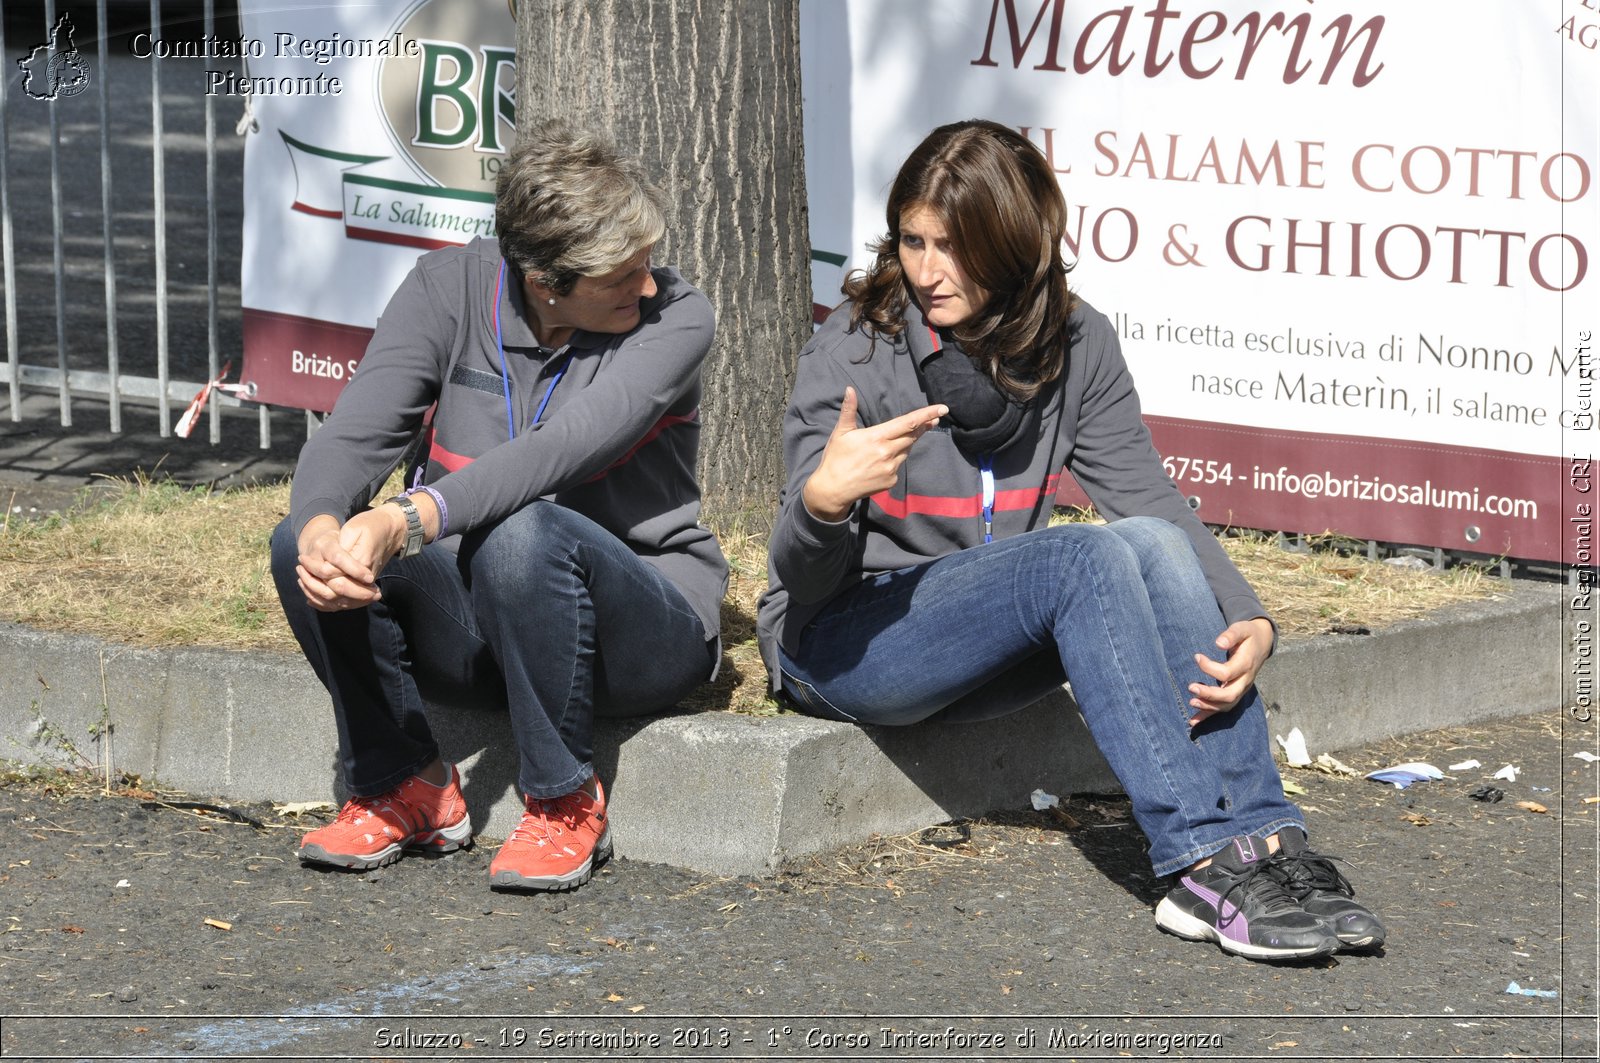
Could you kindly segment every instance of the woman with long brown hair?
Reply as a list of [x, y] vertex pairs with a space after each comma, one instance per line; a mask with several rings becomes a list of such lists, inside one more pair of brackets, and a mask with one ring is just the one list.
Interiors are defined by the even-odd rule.
[[[894, 182], [873, 264], [848, 279], [843, 302], [802, 351], [783, 436], [789, 476], [770, 547], [771, 586], [760, 608], [761, 640], [775, 690], [801, 712], [870, 725], [980, 719], [1022, 708], [1068, 680], [1092, 734], [1130, 797], [1157, 874], [1177, 877], [1155, 914], [1162, 929], [1255, 959], [1288, 959], [1381, 945], [1385, 930], [1329, 860], [1307, 848], [1302, 814], [1283, 795], [1253, 680], [1274, 645], [1275, 630], [1258, 598], [1162, 470], [1114, 332], [1106, 318], [1070, 293], [1061, 248], [1067, 209], [1048, 162], [1023, 136], [990, 121], [967, 121], [938, 128], [907, 158]], [[1048, 526], [1062, 469], [1070, 470], [1108, 523]]]

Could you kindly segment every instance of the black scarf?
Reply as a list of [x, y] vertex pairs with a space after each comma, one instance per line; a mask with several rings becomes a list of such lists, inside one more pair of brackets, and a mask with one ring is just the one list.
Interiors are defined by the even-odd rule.
[[1019, 401], [1007, 395], [977, 367], [956, 342], [945, 336], [942, 347], [918, 367], [919, 376], [930, 401], [948, 406], [950, 411], [947, 419], [954, 442], [964, 451], [974, 454], [991, 454], [1003, 450], [1036, 429], [1040, 417], [1037, 400]]

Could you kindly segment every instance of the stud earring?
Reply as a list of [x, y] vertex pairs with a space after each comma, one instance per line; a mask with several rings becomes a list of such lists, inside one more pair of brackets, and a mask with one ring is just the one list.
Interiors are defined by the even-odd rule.
[[556, 305], [556, 300], [554, 297], [550, 297], [547, 301], [548, 305], [552, 306]]

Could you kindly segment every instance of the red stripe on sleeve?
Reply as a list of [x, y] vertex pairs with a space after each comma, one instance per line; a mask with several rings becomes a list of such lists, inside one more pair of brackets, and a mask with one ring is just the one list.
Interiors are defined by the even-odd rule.
[[449, 472], [455, 472], [473, 462], [474, 458], [456, 454], [445, 449], [434, 438], [431, 442], [431, 447], [428, 453], [429, 459], [437, 463]]
[[[969, 496], [938, 496], [909, 494], [902, 498], [895, 498], [885, 491], [870, 496], [871, 502], [887, 516], [903, 520], [913, 515], [952, 518], [975, 518], [982, 514], [982, 492]], [[996, 493], [995, 508], [996, 512], [1033, 509], [1042, 498], [1055, 496], [1061, 475], [1057, 473], [1049, 477], [1042, 487], [1008, 489]]]
[[663, 417], [631, 448], [623, 456], [589, 479], [587, 483], [596, 482], [634, 458], [640, 450], [652, 442], [664, 431], [677, 425], [698, 423], [698, 408], [683, 416], [668, 415]]

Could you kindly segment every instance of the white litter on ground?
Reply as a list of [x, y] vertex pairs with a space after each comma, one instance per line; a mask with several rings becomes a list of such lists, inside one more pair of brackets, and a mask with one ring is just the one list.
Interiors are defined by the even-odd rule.
[[1296, 767], [1309, 767], [1312, 763], [1304, 736], [1297, 726], [1289, 732], [1287, 739], [1282, 736], [1275, 736], [1276, 742], [1284, 751], [1288, 765]]

